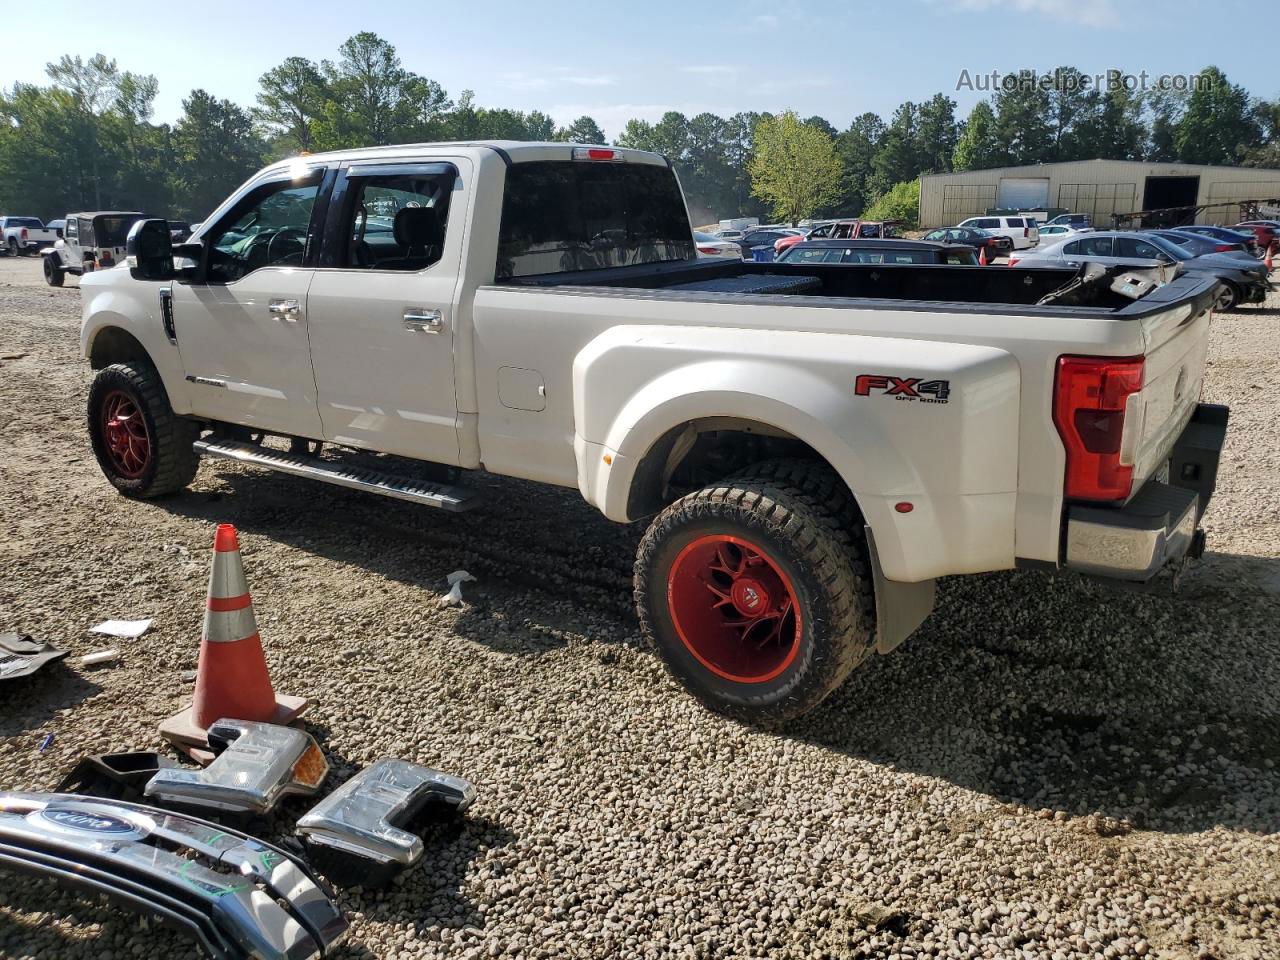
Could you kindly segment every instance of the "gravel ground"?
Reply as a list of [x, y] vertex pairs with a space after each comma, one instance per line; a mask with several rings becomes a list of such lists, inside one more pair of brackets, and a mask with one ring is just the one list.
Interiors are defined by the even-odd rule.
[[[80, 655], [110, 645], [85, 629], [106, 617], [156, 617], [116, 667], [59, 666], [6, 686], [0, 708], [0, 786], [47, 790], [84, 753], [162, 748], [156, 725], [191, 698], [181, 674], [195, 665], [213, 525], [236, 523], [277, 689], [316, 697], [310, 719], [341, 779], [377, 757], [400, 756], [471, 777], [481, 794], [465, 824], [431, 836], [427, 864], [386, 894], [340, 893], [353, 929], [343, 957], [1048, 957], [1278, 958], [1280, 945], [1280, 300], [1215, 321], [1206, 399], [1232, 404], [1232, 428], [1208, 527], [1209, 551], [1174, 599], [1115, 593], [1075, 579], [1014, 572], [944, 582], [935, 615], [898, 653], [870, 661], [829, 702], [780, 736], [745, 728], [700, 710], [640, 645], [629, 603], [630, 567], [640, 528], [610, 525], [569, 492], [481, 476], [488, 504], [460, 517], [220, 463], [205, 464], [190, 492], [161, 502], [135, 503], [115, 495], [97, 471], [82, 423], [89, 371], [77, 355], [79, 291], [43, 287], [36, 260], [0, 260], [0, 570], [0, 630], [24, 630]], [[0, 885], [0, 957], [181, 957], [191, 948], [128, 915], [28, 883]], [[441, 607], [447, 573], [462, 566], [478, 576], [461, 610]], [[307, 803], [289, 802], [271, 826], [283, 835]]]

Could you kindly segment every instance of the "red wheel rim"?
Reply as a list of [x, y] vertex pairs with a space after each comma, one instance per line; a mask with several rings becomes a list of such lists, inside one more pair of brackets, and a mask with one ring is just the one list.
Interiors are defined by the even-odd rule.
[[131, 479], [140, 477], [148, 467], [151, 457], [151, 441], [145, 418], [140, 408], [132, 396], [122, 390], [114, 390], [105, 397], [102, 406], [102, 427], [105, 446], [114, 470], [121, 475]]
[[802, 629], [801, 617], [793, 586], [776, 561], [751, 542], [731, 535], [711, 535], [697, 538], [682, 549], [671, 567], [668, 582], [668, 607], [675, 629], [687, 649], [703, 666], [721, 678], [740, 683], [764, 683], [777, 677], [791, 665], [797, 655]]

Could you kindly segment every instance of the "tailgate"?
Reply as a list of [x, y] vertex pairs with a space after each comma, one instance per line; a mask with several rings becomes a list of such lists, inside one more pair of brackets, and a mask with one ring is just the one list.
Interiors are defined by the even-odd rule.
[[1139, 491], [1144, 483], [1165, 465], [1175, 442], [1190, 419], [1200, 398], [1207, 354], [1211, 311], [1207, 305], [1184, 303], [1168, 310], [1150, 315], [1141, 319], [1146, 346], [1143, 388], [1129, 397], [1125, 420], [1126, 425], [1121, 452], [1121, 463], [1134, 466], [1133, 493]]

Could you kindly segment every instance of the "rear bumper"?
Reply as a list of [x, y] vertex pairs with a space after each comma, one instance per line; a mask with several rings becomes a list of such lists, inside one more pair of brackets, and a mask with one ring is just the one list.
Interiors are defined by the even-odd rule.
[[1170, 454], [1168, 482], [1150, 480], [1122, 508], [1076, 505], [1068, 507], [1065, 529], [1065, 567], [1079, 572], [1109, 578], [1144, 583], [1152, 579], [1165, 568], [1199, 556], [1203, 549], [1204, 536], [1197, 526], [1215, 490], [1219, 457], [1226, 433], [1229, 408], [1221, 405], [1200, 404]]

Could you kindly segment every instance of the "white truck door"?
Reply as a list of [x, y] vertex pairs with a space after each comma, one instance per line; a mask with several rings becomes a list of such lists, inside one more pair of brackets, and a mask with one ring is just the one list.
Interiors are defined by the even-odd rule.
[[375, 162], [350, 164], [336, 182], [326, 221], [324, 246], [309, 296], [311, 349], [324, 439], [345, 445], [451, 464], [459, 463], [454, 367], [454, 319], [467, 211], [462, 184], [469, 181], [470, 165], [461, 158], [448, 162]]
[[312, 230], [312, 216], [325, 170], [313, 167], [299, 177], [287, 176], [251, 185], [202, 238], [206, 248], [204, 278], [200, 282], [172, 284], [174, 324], [194, 412], [214, 419], [310, 438], [321, 437], [308, 341], [307, 294], [315, 271], [303, 264]]

